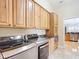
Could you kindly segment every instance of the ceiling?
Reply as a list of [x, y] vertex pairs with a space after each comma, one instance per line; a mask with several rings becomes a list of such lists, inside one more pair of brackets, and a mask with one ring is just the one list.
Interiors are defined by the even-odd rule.
[[[65, 20], [64, 19], [64, 24], [67, 25], [78, 25], [79, 27], [79, 18], [70, 18]], [[75, 21], [74, 22], [74, 20], [75, 20]]]
[[58, 8], [64, 5], [69, 4], [76, 2], [79, 2], [79, 0], [46, 0], [49, 2], [53, 9]]
[[48, 0], [48, 2], [52, 5], [50, 6], [55, 7], [59, 5], [61, 4], [59, 2], [64, 0]]

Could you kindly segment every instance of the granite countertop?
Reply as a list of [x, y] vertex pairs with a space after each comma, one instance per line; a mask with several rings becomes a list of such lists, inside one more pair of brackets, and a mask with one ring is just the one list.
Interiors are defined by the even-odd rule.
[[41, 39], [43, 39], [45, 39], [44, 41], [47, 42], [48, 40], [47, 41], [46, 38], [48, 37], [43, 37], [45, 38], [40, 38], [40, 39], [40, 40], [36, 41], [38, 40], [31, 40], [27, 43], [25, 43], [22, 45], [14, 47], [16, 48], [12, 47], [14, 49], [10, 49], [10, 48], [2, 52], [2, 53], [4, 57], [4, 58], [8, 58], [16, 55], [25, 51], [27, 51], [32, 48], [36, 46], [38, 46], [39, 43], [42, 43], [42, 40]]

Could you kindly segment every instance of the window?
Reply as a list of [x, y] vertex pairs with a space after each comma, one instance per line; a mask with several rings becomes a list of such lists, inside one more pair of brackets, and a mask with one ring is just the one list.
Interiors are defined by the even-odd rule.
[[79, 32], [79, 18], [72, 18], [64, 20], [64, 24], [66, 27], [66, 31], [69, 32]]

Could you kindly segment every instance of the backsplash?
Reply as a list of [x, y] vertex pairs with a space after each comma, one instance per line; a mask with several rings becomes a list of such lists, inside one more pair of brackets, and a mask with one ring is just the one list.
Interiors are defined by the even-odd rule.
[[7, 36], [11, 36], [20, 35], [29, 34], [33, 34], [44, 35], [45, 34], [45, 30], [33, 29], [18, 29], [6, 28], [0, 28], [0, 37]]

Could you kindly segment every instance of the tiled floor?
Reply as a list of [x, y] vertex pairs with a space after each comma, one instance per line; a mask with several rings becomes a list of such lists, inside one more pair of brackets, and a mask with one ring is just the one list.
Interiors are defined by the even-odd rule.
[[79, 59], [79, 43], [75, 42], [65, 42], [65, 46], [63, 48], [59, 48], [57, 49], [52, 53], [50, 55], [48, 59]]

